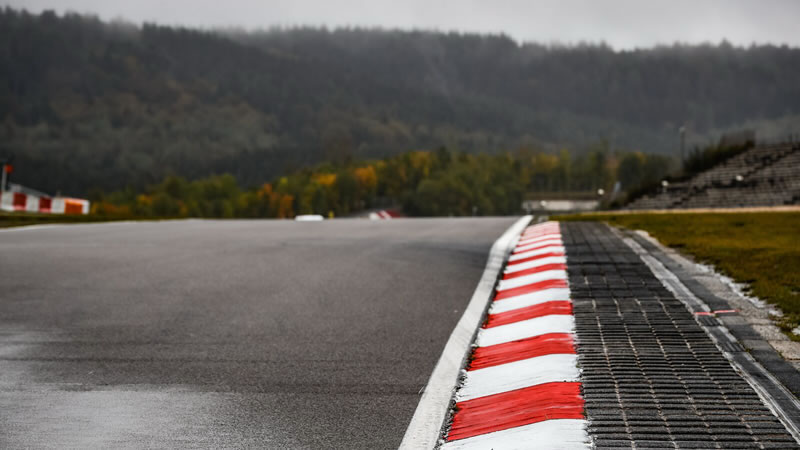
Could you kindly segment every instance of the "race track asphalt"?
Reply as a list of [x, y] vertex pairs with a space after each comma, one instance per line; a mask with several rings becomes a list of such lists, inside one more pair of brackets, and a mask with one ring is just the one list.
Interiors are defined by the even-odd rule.
[[311, 223], [284, 221], [185, 221], [66, 225], [0, 232], [0, 448], [397, 448], [418, 402], [418, 396], [481, 276], [491, 244], [514, 222], [514, 218], [339, 220]]

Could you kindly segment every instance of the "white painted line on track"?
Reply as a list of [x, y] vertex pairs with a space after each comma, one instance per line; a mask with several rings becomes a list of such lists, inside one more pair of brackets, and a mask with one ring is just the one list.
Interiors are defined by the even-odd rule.
[[552, 288], [536, 292], [516, 296], [493, 302], [490, 313], [495, 314], [534, 305], [556, 300], [570, 300], [570, 292], [568, 288]]
[[211, 221], [206, 219], [189, 218], [185, 219], [172, 219], [150, 220], [119, 220], [88, 222], [66, 222], [42, 224], [35, 224], [0, 228], [0, 232], [31, 231], [55, 228], [65, 229], [81, 227], [96, 226], [102, 226], [138, 224], [144, 224], [170, 222], [190, 222]]
[[557, 245], [546, 247], [540, 249], [514, 254], [509, 257], [509, 261], [513, 262], [518, 260], [549, 253], [556, 253], [554, 252], [564, 253], [565, 250], [563, 246]]
[[579, 382], [580, 372], [577, 366], [577, 354], [550, 354], [466, 372], [465, 381], [457, 393], [456, 398], [458, 402], [551, 382]]
[[464, 313], [450, 336], [442, 354], [434, 369], [421, 397], [420, 401], [408, 427], [399, 448], [403, 450], [433, 449], [438, 441], [442, 427], [449, 413], [450, 402], [457, 385], [460, 372], [471, 349], [472, 339], [480, 326], [487, 304], [491, 300], [495, 283], [508, 255], [521, 232], [531, 220], [533, 216], [524, 216], [509, 228], [496, 240], [491, 249], [484, 272]]
[[484, 450], [492, 448], [498, 450], [528, 450], [535, 449], [558, 450], [578, 450], [591, 448], [590, 444], [586, 442], [586, 431], [587, 421], [579, 419], [554, 419], [517, 427], [450, 442], [443, 445], [440, 450]]
[[11, 227], [4, 228], [0, 228], [0, 232], [28, 231], [38, 230], [57, 227], [61, 224], [36, 224], [32, 225], [27, 225]]
[[476, 342], [478, 346], [484, 347], [518, 340], [550, 333], [572, 333], [575, 328], [574, 317], [571, 315], [561, 314], [538, 317], [489, 328], [481, 329]]

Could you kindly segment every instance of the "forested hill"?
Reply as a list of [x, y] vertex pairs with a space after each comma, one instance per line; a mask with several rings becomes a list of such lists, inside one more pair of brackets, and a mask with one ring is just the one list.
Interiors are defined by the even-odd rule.
[[660, 152], [674, 151], [677, 127], [685, 122], [695, 138], [748, 123], [779, 131], [797, 125], [800, 114], [800, 49], [782, 47], [678, 46], [618, 53], [604, 46], [551, 47], [531, 44], [520, 45], [502, 36], [368, 30], [297, 29], [247, 33], [235, 31], [204, 32], [148, 25], [108, 24], [89, 17], [28, 14], [5, 8], [0, 16], [0, 156], [16, 155], [14, 180], [41, 190], [82, 195], [93, 187], [111, 189], [155, 183], [171, 173], [191, 178], [229, 172], [246, 185], [256, 185], [285, 171], [322, 161], [382, 157], [408, 150], [446, 147], [459, 150], [496, 152], [523, 148], [569, 148], [579, 152], [603, 140], [615, 148]]

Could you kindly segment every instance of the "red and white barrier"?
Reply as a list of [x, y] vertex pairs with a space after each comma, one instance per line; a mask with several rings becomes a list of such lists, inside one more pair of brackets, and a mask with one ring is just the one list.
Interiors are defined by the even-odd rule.
[[402, 217], [397, 211], [393, 210], [379, 210], [375, 211], [369, 213], [368, 217], [372, 220], [389, 220], [398, 217]]
[[37, 213], [70, 214], [88, 214], [90, 205], [88, 200], [65, 197], [53, 197], [33, 195], [21, 192], [17, 192], [5, 191], [0, 197], [0, 210], [11, 212], [16, 212], [14, 211]]
[[479, 331], [463, 382], [456, 392], [456, 406], [453, 420], [442, 449], [573, 449], [590, 448], [580, 387], [580, 375], [574, 343], [575, 333], [566, 268], [566, 261], [558, 223], [548, 222], [528, 227], [521, 236], [497, 287], [487, 320]]

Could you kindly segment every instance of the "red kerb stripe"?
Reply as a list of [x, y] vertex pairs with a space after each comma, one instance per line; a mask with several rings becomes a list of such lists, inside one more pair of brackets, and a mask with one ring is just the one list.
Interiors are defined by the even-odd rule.
[[567, 288], [567, 281], [563, 279], [554, 279], [552, 280], [545, 280], [527, 285], [501, 291], [497, 293], [494, 299], [496, 301], [529, 293], [552, 288]]
[[468, 366], [468, 370], [476, 370], [545, 355], [558, 354], [576, 354], [572, 335], [567, 333], [550, 333], [510, 342], [489, 346], [475, 348], [471, 361]]
[[522, 263], [548, 257], [559, 256], [564, 256], [564, 252], [552, 252], [538, 255], [507, 262], [507, 266], [510, 266]]
[[553, 263], [551, 264], [547, 264], [540, 266], [511, 273], [504, 274], [503, 278], [504, 280], [517, 278], [522, 276], [534, 274], [545, 271], [552, 270], [566, 270], [566, 265], [562, 263]]
[[584, 402], [580, 392], [580, 382], [556, 382], [538, 385], [516, 390], [469, 400], [457, 403], [452, 426], [447, 437], [447, 441], [452, 441], [553, 419], [583, 419]]
[[491, 328], [516, 322], [554, 314], [568, 315], [572, 315], [572, 303], [568, 300], [556, 300], [529, 306], [517, 309], [496, 314], [490, 314], [483, 328]]

